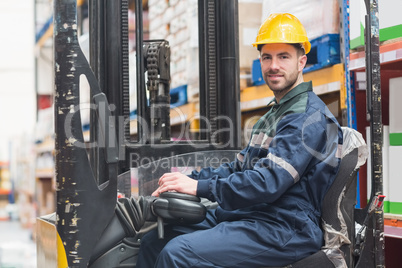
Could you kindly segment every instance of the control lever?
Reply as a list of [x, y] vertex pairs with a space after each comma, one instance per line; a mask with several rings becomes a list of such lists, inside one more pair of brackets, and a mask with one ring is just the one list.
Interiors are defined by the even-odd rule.
[[164, 239], [164, 221], [168, 222], [186, 224], [193, 224], [198, 223], [204, 220], [206, 216], [207, 209], [204, 205], [200, 203], [200, 198], [195, 196], [176, 192], [165, 192], [160, 194], [159, 198], [154, 200], [151, 206], [151, 209], [154, 215], [157, 217], [158, 235], [160, 239]]
[[146, 197], [140, 196], [138, 200], [133, 197], [129, 199], [125, 198], [119, 198], [117, 204], [115, 211], [121, 222], [127, 235], [129, 236], [133, 236], [141, 229], [145, 222], [157, 222], [158, 232], [159, 239], [163, 239], [164, 235], [164, 222], [184, 224], [194, 224], [205, 220], [207, 208], [200, 202], [200, 198], [195, 196], [176, 192], [164, 192], [158, 197], [148, 196]]

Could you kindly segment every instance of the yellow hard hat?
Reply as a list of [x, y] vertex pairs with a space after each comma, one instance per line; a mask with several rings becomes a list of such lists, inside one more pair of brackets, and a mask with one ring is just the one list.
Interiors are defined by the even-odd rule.
[[308, 39], [306, 31], [304, 27], [301, 23], [294, 15], [287, 13], [273, 13], [263, 23], [260, 28], [257, 36], [256, 41], [253, 45], [255, 48], [259, 45], [271, 43], [298, 43], [302, 44], [306, 54], [310, 52], [311, 45]]

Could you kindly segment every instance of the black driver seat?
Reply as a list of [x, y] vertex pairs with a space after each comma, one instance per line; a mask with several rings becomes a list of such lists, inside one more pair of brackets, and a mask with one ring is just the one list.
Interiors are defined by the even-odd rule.
[[350, 268], [354, 267], [353, 252], [353, 248], [355, 240], [355, 227], [354, 212], [356, 203], [357, 173], [361, 165], [365, 163], [367, 156], [367, 150], [365, 142], [360, 133], [350, 128], [343, 127], [344, 143], [342, 149], [343, 153], [339, 171], [334, 182], [326, 194], [323, 201], [322, 208], [322, 226], [325, 241], [322, 249], [314, 254], [295, 263], [284, 267], [289, 268], [331, 268], [346, 267]]

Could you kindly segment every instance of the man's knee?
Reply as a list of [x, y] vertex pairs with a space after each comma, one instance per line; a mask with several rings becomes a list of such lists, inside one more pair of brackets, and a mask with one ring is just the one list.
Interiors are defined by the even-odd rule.
[[191, 252], [186, 245], [183, 240], [181, 236], [180, 236], [173, 239], [163, 248], [158, 257], [157, 262], [157, 267], [185, 267], [183, 261], [184, 261], [189, 258], [188, 254], [191, 254]]
[[157, 242], [157, 236], [154, 231], [153, 231], [146, 233], [141, 239], [141, 248], [148, 249], [155, 246], [155, 242]]

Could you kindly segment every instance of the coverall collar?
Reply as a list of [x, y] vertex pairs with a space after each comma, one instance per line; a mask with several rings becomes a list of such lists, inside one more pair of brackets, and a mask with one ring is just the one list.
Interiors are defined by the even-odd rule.
[[[308, 81], [310, 82], [303, 82], [298, 85], [287, 93], [279, 102], [279, 104], [282, 104], [286, 102], [291, 99], [300, 94], [308, 91], [312, 91], [312, 81]], [[268, 103], [268, 106], [273, 103], [274, 104], [278, 104], [275, 98]]]

